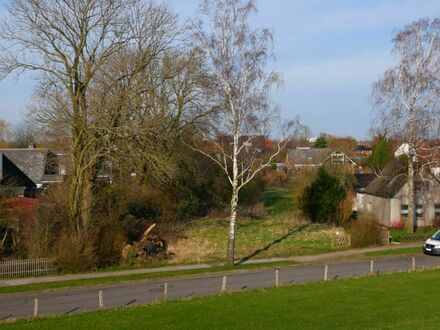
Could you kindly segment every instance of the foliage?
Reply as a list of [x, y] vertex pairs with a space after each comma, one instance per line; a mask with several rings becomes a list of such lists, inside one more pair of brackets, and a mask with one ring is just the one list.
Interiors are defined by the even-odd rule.
[[319, 136], [321, 137], [318, 137], [314, 145], [315, 148], [327, 148], [328, 146], [326, 138], [323, 136]]
[[377, 220], [374, 215], [367, 213], [360, 213], [357, 219], [351, 223], [348, 227], [348, 233], [350, 234], [352, 247], [357, 248], [372, 246], [382, 244], [381, 232], [381, 228]]
[[326, 169], [320, 168], [318, 171], [317, 176], [311, 185], [305, 188], [299, 200], [299, 205], [304, 215], [312, 221], [322, 223], [334, 221], [340, 204], [346, 196], [346, 191], [338, 179], [330, 174]]
[[389, 142], [386, 138], [381, 138], [373, 147], [373, 151], [371, 155], [368, 160], [368, 163], [374, 168], [372, 169], [377, 169], [379, 170], [384, 168], [388, 163], [390, 161], [395, 158], [394, 157], [394, 153], [391, 146]]

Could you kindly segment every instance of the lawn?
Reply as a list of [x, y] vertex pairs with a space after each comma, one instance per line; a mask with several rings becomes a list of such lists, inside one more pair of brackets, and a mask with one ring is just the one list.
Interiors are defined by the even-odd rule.
[[440, 316], [432, 299], [440, 294], [439, 270], [376, 276], [367, 278], [340, 280], [279, 288], [192, 299], [185, 301], [176, 301], [149, 306], [90, 313], [65, 317], [21, 321], [2, 325], [6, 329], [175, 329], [397, 329], [437, 329]]
[[[283, 218], [276, 217], [262, 220], [246, 220], [238, 221], [236, 227], [236, 260], [247, 258], [255, 259], [262, 258], [317, 254], [334, 251], [331, 246], [332, 239], [338, 229], [331, 226], [298, 222], [296, 218], [291, 219], [287, 217]], [[175, 254], [172, 261], [182, 263], [220, 262], [225, 257], [229, 225], [227, 220], [204, 220], [192, 224], [184, 231], [183, 236], [171, 249]]]
[[270, 216], [279, 216], [287, 214], [293, 212], [295, 209], [293, 198], [292, 190], [285, 188], [274, 188], [272, 189], [268, 189], [264, 194], [263, 200], [266, 210]]
[[[277, 188], [266, 191], [264, 197], [264, 204], [267, 215], [264, 219], [258, 220], [238, 219], [236, 227], [236, 254], [237, 260], [244, 258], [259, 259], [257, 258], [279, 257], [325, 253], [334, 251], [331, 246], [332, 239], [340, 229], [331, 226], [319, 224], [310, 224], [297, 216], [293, 215], [293, 204], [292, 195], [290, 189]], [[175, 254], [171, 262], [184, 263], [221, 262], [226, 253], [229, 224], [228, 219], [201, 219], [192, 223], [185, 228], [180, 239], [169, 247]]]

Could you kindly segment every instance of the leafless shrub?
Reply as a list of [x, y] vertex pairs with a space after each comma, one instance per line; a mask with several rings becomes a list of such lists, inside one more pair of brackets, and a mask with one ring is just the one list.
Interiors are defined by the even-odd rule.
[[378, 224], [378, 222], [374, 215], [367, 213], [360, 213], [357, 220], [352, 223], [348, 226], [347, 230], [351, 237], [351, 244], [353, 248], [358, 248], [371, 246], [375, 245], [379, 245], [382, 243], [381, 234], [381, 228]]

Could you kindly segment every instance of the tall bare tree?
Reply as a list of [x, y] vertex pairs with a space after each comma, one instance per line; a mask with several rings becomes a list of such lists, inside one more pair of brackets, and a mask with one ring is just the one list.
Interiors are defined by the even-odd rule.
[[[416, 207], [414, 178], [417, 164], [424, 166], [431, 165], [432, 153], [436, 152], [436, 147], [431, 145], [433, 140], [438, 139], [440, 88], [440, 19], [421, 19], [406, 26], [396, 34], [393, 40], [393, 52], [397, 60], [397, 64], [385, 72], [380, 80], [374, 84], [372, 96], [374, 105], [378, 111], [378, 120], [381, 131], [386, 132], [393, 137], [399, 138], [408, 145], [408, 169], [407, 173], [408, 185], [408, 215], [407, 228], [410, 233], [414, 231], [416, 211]], [[422, 158], [427, 158], [424, 162]]]
[[205, 25], [201, 18], [192, 25], [196, 43], [204, 55], [209, 78], [204, 87], [215, 111], [209, 126], [199, 130], [202, 146], [193, 143], [193, 148], [203, 153], [223, 169], [231, 185], [230, 220], [227, 254], [227, 261], [234, 265], [235, 231], [240, 190], [273, 160], [287, 142], [287, 138], [279, 140], [269, 154], [261, 155], [257, 140], [261, 136], [281, 129], [278, 108], [271, 105], [269, 96], [272, 87], [280, 83], [280, 75], [275, 72], [266, 72], [265, 67], [272, 57], [273, 36], [269, 30], [252, 29], [249, 22], [250, 17], [256, 10], [255, 1], [231, 0], [205, 0], [201, 7], [202, 18], [209, 23]]
[[[71, 220], [80, 231], [88, 222], [90, 217], [91, 197], [93, 173], [97, 161], [108, 153], [115, 130], [121, 131], [121, 125], [111, 121], [102, 121], [106, 109], [97, 108], [97, 102], [91, 92], [97, 83], [97, 77], [103, 77], [102, 71], [108, 68], [111, 62], [125, 53], [135, 54], [130, 62], [119, 75], [111, 77], [110, 84], [130, 84], [133, 77], [143, 70], [160, 54], [171, 45], [175, 28], [176, 19], [165, 6], [157, 5], [152, 1], [132, 0], [80, 0], [76, 1], [64, 0], [10, 0], [8, 7], [9, 15], [1, 26], [0, 35], [2, 46], [0, 56], [0, 79], [14, 71], [20, 73], [27, 70], [39, 72], [40, 89], [42, 96], [50, 96], [51, 101], [43, 105], [41, 120], [61, 122], [60, 126], [65, 130], [69, 138], [69, 147], [73, 165], [71, 179], [69, 204]], [[106, 113], [112, 118], [113, 114]]]

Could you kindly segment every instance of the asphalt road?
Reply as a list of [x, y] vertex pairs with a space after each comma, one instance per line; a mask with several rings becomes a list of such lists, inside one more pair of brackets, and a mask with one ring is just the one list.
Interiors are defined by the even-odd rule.
[[[69, 314], [95, 310], [99, 308], [98, 290], [102, 291], [103, 301], [105, 308], [111, 308], [125, 306], [132, 306], [151, 303], [163, 299], [164, 289], [164, 281], [155, 281], [153, 282], [143, 282], [82, 288], [62, 289], [51, 292], [41, 293], [5, 294], [0, 296], [0, 320], [11, 318], [20, 318], [32, 316], [34, 312], [34, 299], [38, 297], [38, 315]], [[214, 294], [218, 293], [222, 286], [222, 275], [201, 275], [197, 277], [167, 280], [168, 299], [177, 299]], [[255, 270], [227, 275], [227, 290], [236, 291], [257, 288], [266, 288], [274, 286], [275, 270]], [[284, 268], [279, 270], [279, 279], [280, 285], [320, 281], [324, 279], [325, 265], [300, 267]], [[368, 275], [370, 271], [370, 261], [352, 261], [348, 262], [333, 263], [328, 265], [328, 280], [347, 277]], [[410, 270], [412, 266], [412, 257], [406, 256], [398, 256], [379, 259], [374, 260], [374, 272], [384, 273]], [[440, 257], [416, 256], [416, 268], [440, 266]]]

